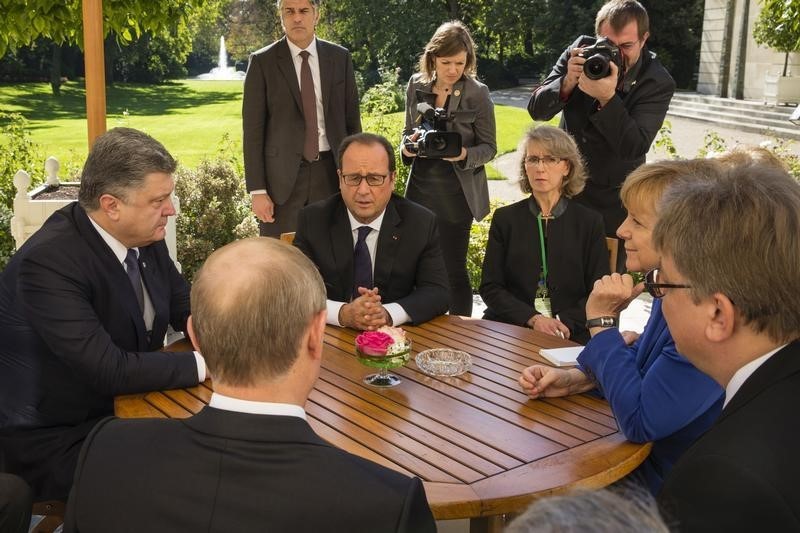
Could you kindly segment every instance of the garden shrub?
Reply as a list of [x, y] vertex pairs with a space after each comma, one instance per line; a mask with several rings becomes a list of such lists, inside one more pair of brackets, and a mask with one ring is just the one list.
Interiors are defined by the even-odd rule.
[[479, 222], [473, 222], [470, 232], [470, 236], [467, 255], [467, 269], [473, 293], [477, 293], [480, 286], [482, 275], [482, 267], [492, 218], [494, 213], [497, 208], [506, 204], [502, 200], [493, 199], [490, 203], [490, 212], [484, 219]]
[[191, 169], [181, 167], [176, 173], [176, 193], [180, 201], [180, 212], [177, 218], [177, 245], [178, 260], [182, 266], [184, 276], [190, 283], [194, 275], [208, 256], [216, 249], [237, 239], [257, 235], [258, 231], [257, 225], [252, 221], [252, 215], [242, 176], [229, 161], [222, 158], [211, 160], [203, 160], [198, 167]]
[[4, 269], [15, 249], [14, 243], [10, 229], [10, 222], [12, 215], [13, 201], [16, 191], [13, 181], [14, 176], [18, 170], [25, 170], [31, 175], [32, 185], [38, 184], [43, 181], [43, 168], [44, 160], [38, 148], [31, 139], [27, 121], [21, 114], [0, 112], [0, 270]]

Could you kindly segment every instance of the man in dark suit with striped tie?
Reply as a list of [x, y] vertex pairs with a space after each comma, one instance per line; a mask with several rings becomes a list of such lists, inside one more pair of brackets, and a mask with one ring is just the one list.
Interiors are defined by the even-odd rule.
[[449, 286], [439, 241], [435, 215], [426, 208], [393, 194], [395, 175], [395, 156], [391, 144], [383, 137], [365, 132], [347, 137], [340, 146], [339, 172], [340, 193], [305, 208], [300, 212], [294, 244], [304, 252], [319, 268], [326, 285], [328, 302], [328, 323], [369, 331], [384, 325], [399, 325], [406, 322], [421, 323], [447, 311], [449, 296]]
[[295, 231], [298, 211], [305, 205], [328, 197], [337, 191], [336, 165], [337, 149], [343, 137], [361, 131], [357, 89], [350, 54], [345, 48], [315, 37], [315, 27], [319, 17], [319, 0], [279, 0], [278, 6], [285, 37], [252, 54], [245, 79], [243, 105], [243, 143], [246, 186], [251, 195], [253, 212], [259, 220], [261, 236], [278, 237], [281, 233]]
[[99, 419], [112, 414], [115, 395], [191, 386], [205, 379], [205, 362], [198, 353], [160, 353], [168, 324], [183, 332], [189, 313], [189, 286], [176, 269], [164, 242], [168, 217], [176, 214], [171, 200], [176, 162], [160, 143], [144, 133], [128, 128], [116, 128], [97, 138], [82, 171], [79, 200], [55, 212], [15, 254], [0, 278], [0, 471], [19, 475], [33, 488], [35, 500], [66, 499], [82, 441]]

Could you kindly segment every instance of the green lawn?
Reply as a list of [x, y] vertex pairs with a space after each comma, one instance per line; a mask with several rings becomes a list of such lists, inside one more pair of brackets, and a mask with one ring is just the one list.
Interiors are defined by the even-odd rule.
[[[206, 81], [186, 80], [163, 85], [117, 84], [107, 90], [107, 127], [126, 126], [144, 130], [159, 140], [185, 165], [194, 167], [203, 157], [215, 155], [225, 134], [236, 143], [241, 143], [241, 107], [242, 81]], [[85, 94], [82, 82], [69, 82], [63, 86], [61, 97], [52, 97], [48, 83], [0, 84], [0, 110], [22, 113], [28, 120], [33, 141], [41, 146], [46, 156], [55, 155], [68, 168], [79, 168], [87, 154], [87, 132], [85, 118]], [[495, 109], [498, 139], [498, 155], [513, 151], [526, 128], [533, 124], [525, 109], [497, 105]], [[499, 178], [495, 168], [489, 168], [490, 177]]]

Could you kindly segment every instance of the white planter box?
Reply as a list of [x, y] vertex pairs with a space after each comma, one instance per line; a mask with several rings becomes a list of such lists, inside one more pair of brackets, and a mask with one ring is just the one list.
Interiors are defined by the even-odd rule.
[[800, 77], [787, 76], [787, 77], [767, 73], [765, 76], [765, 85], [764, 94], [765, 102], [770, 104], [791, 103], [800, 103]]
[[[16, 249], [19, 249], [28, 238], [39, 229], [47, 218], [55, 211], [77, 199], [78, 182], [63, 182], [60, 186], [75, 186], [75, 199], [52, 199], [38, 200], [34, 198], [48, 187], [44, 184], [31, 191], [26, 192], [31, 182], [30, 176], [27, 172], [20, 170], [14, 175], [14, 182], [17, 192], [13, 201], [13, 216], [10, 223], [12, 235], [15, 240]], [[179, 210], [178, 198], [173, 195], [173, 202], [175, 206], [176, 216], [168, 217], [166, 241], [170, 256], [180, 272], [181, 267], [177, 260], [176, 245], [176, 217]]]

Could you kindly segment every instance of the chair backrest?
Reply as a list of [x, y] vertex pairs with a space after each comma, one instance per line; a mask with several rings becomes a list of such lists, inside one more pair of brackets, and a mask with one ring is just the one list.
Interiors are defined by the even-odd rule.
[[613, 273], [616, 271], [617, 265], [618, 252], [619, 240], [615, 238], [610, 237], [606, 237], [606, 243], [609, 255], [609, 260], [610, 272]]
[[288, 244], [292, 244], [294, 240], [295, 234], [295, 232], [284, 232], [286, 233], [281, 233], [280, 237], [280, 241], [281, 240], [288, 243]]

